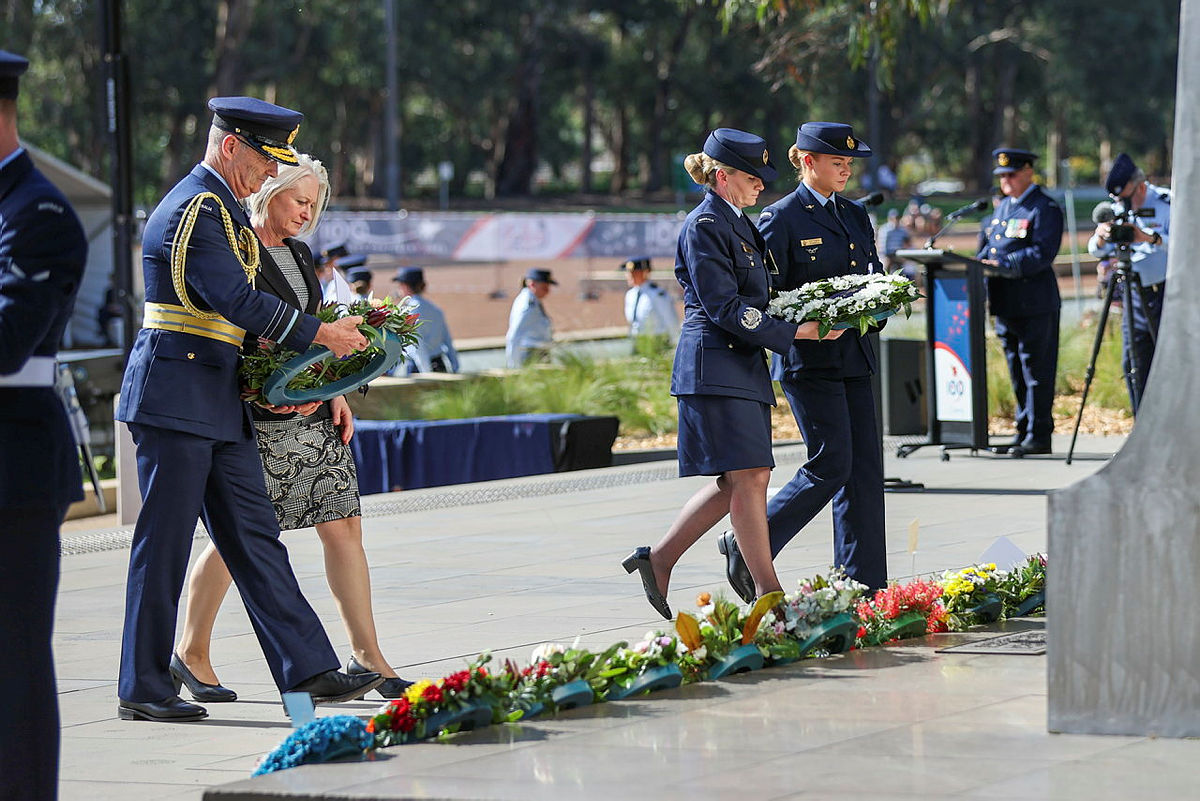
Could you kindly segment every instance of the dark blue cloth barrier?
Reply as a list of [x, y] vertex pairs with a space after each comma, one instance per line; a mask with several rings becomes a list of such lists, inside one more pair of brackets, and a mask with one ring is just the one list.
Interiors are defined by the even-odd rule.
[[524, 414], [508, 416], [429, 421], [416, 420], [398, 421], [357, 420], [351, 447], [357, 465], [359, 488], [362, 495], [405, 489], [413, 489], [548, 473], [564, 468], [564, 449], [572, 439], [566, 435], [572, 423], [580, 421], [611, 421], [607, 447], [611, 448], [617, 425], [616, 418], [589, 418], [572, 414]]

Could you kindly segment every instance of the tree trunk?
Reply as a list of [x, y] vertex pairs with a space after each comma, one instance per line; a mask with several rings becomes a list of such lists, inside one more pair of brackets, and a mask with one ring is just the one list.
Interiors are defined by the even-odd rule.
[[535, 10], [522, 19], [522, 47], [525, 55], [518, 67], [514, 86], [516, 101], [509, 119], [505, 136], [504, 156], [498, 167], [496, 177], [496, 194], [502, 197], [530, 195], [538, 158], [537, 115], [541, 73], [541, 60], [540, 43], [542, 10]]
[[230, 96], [242, 94], [245, 83], [245, 72], [242, 57], [254, 16], [257, 0], [220, 0], [215, 40], [213, 94], [217, 96]]
[[649, 131], [650, 136], [648, 174], [646, 185], [643, 191], [650, 193], [663, 188], [669, 167], [669, 155], [664, 152], [663, 139], [669, 107], [674, 67], [686, 42], [689, 29], [695, 14], [696, 4], [689, 4], [677, 27], [669, 48], [658, 61], [652, 120]]
[[615, 128], [613, 132], [611, 148], [614, 160], [614, 170], [610, 187], [610, 194], [617, 195], [623, 193], [629, 186], [629, 117], [626, 103], [620, 100], [616, 107], [616, 117]]
[[592, 178], [594, 113], [595, 109], [594, 96], [594, 79], [590, 63], [584, 65], [583, 76], [583, 123], [581, 155], [581, 193], [588, 194], [593, 191]]

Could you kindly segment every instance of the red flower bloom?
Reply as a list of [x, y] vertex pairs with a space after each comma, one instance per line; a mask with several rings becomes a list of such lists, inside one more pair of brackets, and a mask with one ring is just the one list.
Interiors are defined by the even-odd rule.
[[422, 694], [422, 699], [435, 703], [443, 702], [444, 696], [441, 687], [435, 684], [431, 684], [425, 688]]
[[458, 692], [465, 688], [470, 680], [469, 672], [464, 670], [450, 675], [444, 678], [441, 685], [446, 689], [454, 692]]

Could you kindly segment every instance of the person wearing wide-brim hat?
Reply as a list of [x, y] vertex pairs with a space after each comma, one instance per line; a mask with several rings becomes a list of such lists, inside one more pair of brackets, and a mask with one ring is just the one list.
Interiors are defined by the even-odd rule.
[[531, 361], [545, 361], [553, 344], [553, 327], [542, 303], [552, 287], [558, 284], [550, 270], [541, 268], [529, 268], [522, 279], [522, 286], [510, 309], [509, 322], [506, 334], [506, 358], [509, 368], [517, 368]]
[[977, 257], [992, 268], [987, 279], [988, 304], [1008, 365], [1016, 407], [1016, 435], [1007, 450], [1010, 455], [1019, 458], [1029, 454], [1048, 454], [1052, 452], [1053, 404], [1058, 352], [1061, 298], [1053, 265], [1063, 237], [1064, 215], [1057, 203], [1038, 186], [1033, 165], [1037, 155], [1026, 149], [1004, 146], [993, 150], [994, 166], [1004, 197], [990, 218], [982, 220]]
[[[878, 365], [871, 338], [850, 329], [835, 341], [797, 341], [773, 366], [805, 440], [809, 459], [767, 506], [772, 558], [833, 499], [834, 564], [844, 566], [850, 576], [874, 589], [887, 585], [882, 461], [871, 378]], [[840, 196], [852, 172], [853, 160], [871, 155], [871, 148], [855, 135], [850, 124], [807, 121], [799, 129], [788, 156], [800, 179], [794, 192], [763, 210], [757, 222], [779, 271], [772, 279], [776, 290], [793, 290], [808, 282], [844, 275], [884, 271], [877, 254], [873, 229], [864, 207]], [[719, 540], [731, 585], [744, 598], [752, 592], [751, 582], [733, 536], [728, 532]]]
[[671, 571], [682, 554], [727, 514], [731, 516], [752, 576], [752, 593], [760, 596], [781, 588], [769, 555], [765, 494], [772, 467], [770, 408], [776, 401], [762, 349], [786, 354], [795, 339], [817, 339], [817, 323], [794, 324], [768, 317], [768, 267], [764, 240], [742, 210], [755, 204], [765, 182], [777, 176], [764, 139], [751, 133], [722, 127], [710, 133], [702, 152], [688, 155], [684, 165], [695, 182], [706, 187], [705, 197], [686, 218], [678, 242], [675, 274], [683, 289], [685, 313], [672, 372], [671, 392], [678, 401], [678, 458], [680, 476], [704, 475], [717, 477], [694, 494], [657, 545], [639, 547], [621, 563], [628, 572], [638, 571], [649, 603], [667, 619], [672, 617], [666, 597]]

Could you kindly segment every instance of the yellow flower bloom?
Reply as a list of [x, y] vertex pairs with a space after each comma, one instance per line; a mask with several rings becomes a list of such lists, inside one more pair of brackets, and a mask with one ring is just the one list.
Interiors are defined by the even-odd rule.
[[420, 700], [425, 689], [433, 684], [432, 680], [427, 678], [417, 681], [405, 690], [405, 698], [411, 703], [416, 703]]

